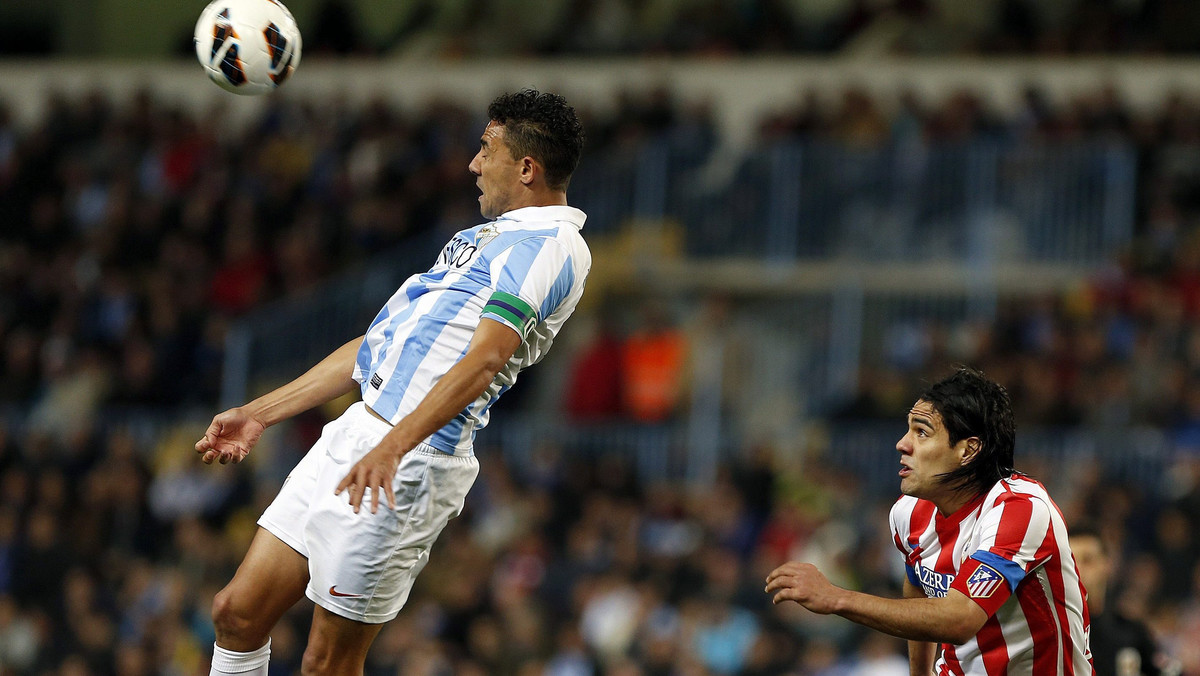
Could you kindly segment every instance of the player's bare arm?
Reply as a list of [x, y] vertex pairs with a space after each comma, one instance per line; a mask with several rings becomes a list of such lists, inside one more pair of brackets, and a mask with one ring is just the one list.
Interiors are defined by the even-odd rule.
[[215, 416], [203, 437], [195, 445], [196, 451], [202, 455], [202, 461], [209, 465], [216, 459], [222, 464], [240, 462], [247, 456], [267, 427], [350, 392], [358, 387], [352, 376], [356, 355], [362, 340], [360, 336], [340, 347], [300, 377], [242, 406], [227, 410]]
[[[927, 641], [908, 640], [908, 651], [911, 676], [927, 676], [932, 673], [936, 656], [937, 643]], [[903, 586], [903, 598], [926, 598], [924, 591], [918, 586], [905, 579]]]
[[952, 588], [945, 598], [916, 598], [888, 599], [845, 589], [832, 585], [812, 563], [790, 562], [774, 570], [768, 577], [765, 591], [773, 594], [773, 603], [795, 601], [811, 611], [821, 614], [835, 614], [873, 629], [907, 640], [962, 644], [974, 637], [987, 621], [987, 613], [962, 593]]
[[396, 508], [392, 482], [402, 457], [419, 443], [441, 428], [483, 393], [521, 344], [521, 335], [499, 321], [481, 320], [473, 335], [469, 348], [463, 358], [441, 377], [418, 406], [396, 424], [377, 446], [352, 467], [336, 488], [336, 495], [349, 488], [350, 505], [358, 512], [367, 488], [372, 488], [371, 513], [377, 512], [381, 492], [385, 496], [389, 507]]

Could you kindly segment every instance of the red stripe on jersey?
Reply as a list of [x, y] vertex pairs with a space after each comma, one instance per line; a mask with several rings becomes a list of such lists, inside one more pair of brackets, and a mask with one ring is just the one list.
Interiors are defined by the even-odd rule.
[[[993, 614], [988, 619], [975, 637], [987, 674], [992, 675], [1002, 675], [1006, 674], [1009, 661], [1008, 649], [999, 622]], [[1043, 673], [1035, 670], [1035, 673]]]
[[[1002, 494], [1001, 498], [996, 503], [1002, 511], [1000, 523], [995, 538], [995, 542], [990, 551], [1004, 558], [1012, 560], [1021, 551], [1025, 537], [1029, 529], [1032, 515], [1032, 505], [1027, 499], [1006, 499], [1012, 494]], [[1039, 550], [1038, 560], [1043, 560]], [[1029, 568], [1022, 567], [1027, 573]]]
[[[1056, 623], [1053, 612], [1036, 575], [1029, 577], [1018, 589], [1017, 598], [1032, 636], [1033, 666], [1033, 674], [1056, 673], [1060, 659], [1060, 642], [1056, 634]], [[1068, 627], [1064, 626], [1062, 631], [1069, 631]]]
[[[1071, 636], [1069, 620], [1065, 603], [1066, 593], [1060, 560], [1055, 559], [1054, 563], [1059, 565], [1044, 566], [1054, 598], [1061, 600], [1053, 607], [1057, 616], [1058, 633], [1061, 638], [1062, 659], [1065, 676], [1071, 676], [1074, 672], [1074, 661], [1071, 657], [1074, 653], [1074, 644]], [[1054, 532], [1053, 526], [1049, 530], [1041, 548], [1047, 551], [1038, 551], [1038, 560], [1045, 560], [1055, 552], [1060, 551]]]
[[[1067, 613], [1066, 604], [1067, 595], [1066, 590], [1067, 580], [1064, 576], [1062, 566], [1068, 564], [1064, 559], [1053, 571], [1049, 571], [1052, 586], [1057, 583], [1056, 592], [1056, 598], [1063, 600], [1059, 608], [1059, 618], [1062, 623], [1062, 630], [1065, 650], [1064, 657], [1065, 666], [1064, 674], [1071, 676], [1076, 673], [1076, 664], [1073, 658], [1075, 646]], [[1085, 599], [1081, 606], [1083, 627], [1090, 627], [1090, 612]], [[1061, 546], [1057, 539], [1052, 526], [1049, 531], [1048, 539], [1053, 545], [1056, 551], [1062, 552]], [[1050, 503], [1059, 518], [1066, 524], [1061, 510], [1056, 503]], [[1086, 599], [1086, 594], [1080, 579], [1078, 585], [1079, 598]], [[1069, 564], [1078, 579], [1078, 575], [1072, 555]], [[1089, 665], [1086, 669], [1086, 674], [1093, 674], [1094, 670]], [[1082, 652], [1086, 655], [1090, 647], [1084, 646]]]
[[963, 674], [962, 667], [956, 652], [956, 646], [948, 643], [942, 643], [943, 673], [956, 674]]
[[914, 507], [911, 514], [909, 528], [908, 542], [910, 550], [917, 548], [920, 538], [932, 520], [936, 511], [936, 506], [931, 502], [920, 499]]
[[935, 570], [941, 573], [956, 574], [958, 562], [955, 558], [956, 543], [958, 539], [961, 522], [954, 523], [941, 523], [937, 529], [937, 533], [940, 549], [935, 566]]

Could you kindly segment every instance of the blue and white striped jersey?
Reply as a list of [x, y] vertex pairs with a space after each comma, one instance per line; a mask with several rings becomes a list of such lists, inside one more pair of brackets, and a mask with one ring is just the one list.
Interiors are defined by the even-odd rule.
[[506, 213], [494, 221], [458, 232], [445, 246], [431, 270], [408, 278], [375, 317], [360, 347], [353, 377], [361, 384], [362, 398], [371, 409], [395, 424], [418, 406], [440, 377], [463, 357], [481, 318], [502, 322], [523, 336], [522, 344], [483, 394], [425, 442], [448, 454], [470, 452], [476, 432], [488, 423], [490, 406], [514, 383], [520, 370], [541, 360], [581, 298], [591, 263], [591, 254], [580, 232], [586, 217], [582, 211], [568, 206], [523, 207]]

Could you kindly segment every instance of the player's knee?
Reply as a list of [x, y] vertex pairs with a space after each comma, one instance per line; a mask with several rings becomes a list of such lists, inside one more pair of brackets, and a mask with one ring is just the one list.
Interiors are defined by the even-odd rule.
[[315, 623], [301, 661], [301, 676], [362, 676], [367, 652], [371, 643], [371, 638], [366, 634], [353, 633], [348, 634], [330, 630], [319, 623]]
[[328, 650], [321, 641], [310, 642], [302, 655], [301, 672], [302, 676], [325, 676], [335, 673], [335, 656], [332, 651]]
[[258, 637], [251, 636], [253, 624], [252, 618], [239, 607], [235, 594], [227, 587], [215, 595], [212, 606], [212, 619], [218, 644], [232, 648], [231, 641], [240, 644], [246, 641], [254, 642]]

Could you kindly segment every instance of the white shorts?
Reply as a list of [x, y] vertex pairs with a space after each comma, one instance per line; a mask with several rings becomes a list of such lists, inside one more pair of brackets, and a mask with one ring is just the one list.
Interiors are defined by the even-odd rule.
[[392, 511], [381, 494], [379, 512], [371, 515], [368, 491], [357, 515], [349, 505], [349, 494], [334, 495], [335, 488], [359, 459], [376, 446], [392, 427], [369, 413], [361, 401], [324, 427], [320, 439], [290, 473], [272, 504], [265, 511], [257, 523], [308, 559], [310, 575], [307, 596], [318, 605], [342, 617], [366, 623], [382, 623], [394, 618], [405, 604], [414, 581], [428, 560], [429, 550], [447, 522], [461, 512], [466, 495], [478, 474], [478, 461], [473, 455], [448, 455], [422, 443], [403, 457], [393, 483], [396, 506]]

